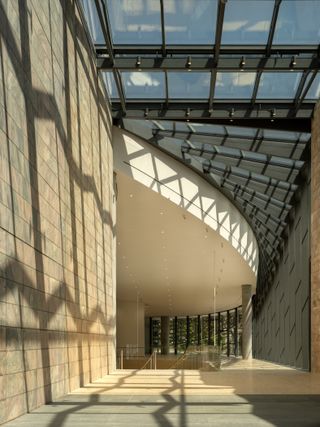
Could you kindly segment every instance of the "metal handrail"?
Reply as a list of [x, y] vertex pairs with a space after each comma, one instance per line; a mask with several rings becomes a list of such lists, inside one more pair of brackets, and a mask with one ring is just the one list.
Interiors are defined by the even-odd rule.
[[146, 369], [146, 367], [150, 362], [150, 369], [157, 369], [156, 351], [154, 351], [150, 356], [146, 362], [142, 367], [141, 369]]
[[181, 361], [186, 357], [187, 349], [186, 347], [186, 349], [182, 355], [180, 356], [179, 357], [170, 368], [171, 369], [175, 369], [180, 361]]

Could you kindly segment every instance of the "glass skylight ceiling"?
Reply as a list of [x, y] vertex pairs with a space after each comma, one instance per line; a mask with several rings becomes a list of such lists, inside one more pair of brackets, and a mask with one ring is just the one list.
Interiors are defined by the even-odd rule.
[[[186, 109], [190, 110], [187, 115], [190, 119], [211, 118], [227, 118], [234, 114], [236, 118], [255, 117], [270, 118], [271, 114], [280, 118], [311, 118], [313, 108], [320, 95], [319, 61], [318, 57], [320, 38], [320, 0], [80, 0], [86, 21], [97, 55], [97, 64], [103, 76], [109, 96], [113, 101], [113, 117], [145, 118], [146, 114], [155, 118], [182, 119], [186, 117]], [[242, 105], [232, 106], [232, 100]], [[272, 107], [272, 102], [278, 104]]]
[[[279, 249], [298, 186], [300, 172], [304, 167], [304, 154], [311, 137], [308, 133], [283, 131], [233, 126], [235, 120], [257, 119], [266, 124], [282, 119], [289, 119], [294, 126], [301, 119], [310, 119], [314, 106], [320, 95], [319, 53], [320, 33], [320, 0], [80, 0], [82, 7], [81, 17], [88, 27], [100, 72], [112, 103], [112, 114], [124, 128], [144, 138], [196, 170], [230, 198], [247, 217], [258, 239], [261, 257], [259, 271], [269, 272]], [[214, 120], [231, 125], [208, 124]]]

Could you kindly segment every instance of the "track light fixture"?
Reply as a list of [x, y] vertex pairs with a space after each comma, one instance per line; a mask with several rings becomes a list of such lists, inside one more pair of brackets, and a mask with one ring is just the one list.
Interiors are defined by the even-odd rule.
[[291, 61], [290, 66], [292, 72], [293, 70], [293, 69], [297, 64], [295, 55], [294, 57], [293, 55]]
[[232, 108], [229, 113], [230, 121], [231, 122], [233, 122], [233, 119], [235, 112], [234, 108]]
[[136, 60], [136, 66], [138, 69], [141, 65], [141, 58], [139, 55]]
[[185, 112], [186, 117], [189, 117], [191, 113], [190, 108], [187, 108], [186, 113]]
[[192, 63], [191, 56], [188, 56], [186, 64], [186, 66], [188, 69], [188, 71], [191, 71], [190, 66], [191, 68]]
[[274, 108], [271, 112], [271, 122], [274, 122], [274, 119], [276, 115], [276, 111]]
[[243, 55], [240, 62], [240, 71], [243, 71], [244, 68], [246, 63], [245, 58]]
[[148, 117], [149, 113], [149, 108], [146, 108], [144, 114], [145, 117]]

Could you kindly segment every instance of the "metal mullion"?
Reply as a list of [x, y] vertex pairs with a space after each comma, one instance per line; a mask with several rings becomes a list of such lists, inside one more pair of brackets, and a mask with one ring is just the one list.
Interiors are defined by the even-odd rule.
[[164, 7], [163, 0], [160, 0], [161, 19], [161, 25], [162, 43], [162, 55], [165, 56], [166, 56], [166, 42], [165, 31], [164, 14]]
[[209, 98], [209, 109], [213, 108], [212, 107], [214, 97], [215, 87], [216, 81], [217, 69], [219, 58], [221, 42], [223, 25], [226, 0], [219, 0], [218, 5], [216, 25], [215, 39], [214, 52], [214, 63], [215, 67], [211, 73], [210, 89]]
[[261, 172], [262, 175], [265, 175], [265, 173], [267, 169], [267, 168], [270, 164], [271, 157], [267, 157], [266, 161]]
[[270, 27], [267, 44], [266, 47], [266, 56], [270, 56], [273, 40], [276, 26], [278, 15], [281, 3], [281, 0], [275, 0], [272, 18], [271, 21]]
[[107, 11], [104, 2], [101, 0], [95, 0], [96, 7], [101, 27], [104, 37], [109, 57], [112, 63], [113, 66], [114, 63], [114, 57], [112, 41], [111, 39], [109, 27]]
[[[270, 195], [268, 196], [269, 198], [270, 201], [272, 199], [275, 192], [277, 188], [275, 185], [272, 190]], [[269, 205], [269, 201], [266, 205], [265, 209], [267, 209]]]
[[290, 155], [291, 158], [293, 158], [295, 152], [300, 142], [300, 135], [299, 137], [296, 141], [293, 148], [292, 149]]
[[287, 180], [288, 181], [290, 182], [291, 177], [294, 171], [294, 169], [292, 166], [291, 168], [288, 175]]
[[174, 318], [174, 353], [177, 354], [178, 342], [178, 319], [176, 315]]
[[225, 130], [225, 134], [222, 139], [220, 145], [220, 146], [224, 146], [225, 142], [226, 142], [229, 135], [227, 130], [226, 126], [223, 126], [224, 130]]
[[227, 357], [230, 357], [230, 312], [231, 311], [227, 310]]
[[315, 70], [303, 92], [300, 98], [295, 107], [296, 107], [295, 111], [297, 112], [304, 100], [315, 78], [317, 74], [317, 70]]
[[165, 73], [165, 91], [166, 105], [168, 105], [169, 101], [169, 97], [168, 82], [168, 75], [166, 70]]
[[215, 69], [211, 71], [210, 87], [209, 98], [209, 110], [213, 109], [212, 108], [214, 96], [215, 88], [216, 83], [217, 69]]
[[[263, 136], [261, 137], [259, 137], [261, 131], [262, 130], [258, 128], [254, 137], [251, 144], [249, 152], [257, 152], [260, 147], [261, 143], [263, 140]], [[255, 149], [255, 145], [258, 140], [258, 145]]]
[[295, 96], [294, 100], [294, 104], [297, 105], [298, 105], [300, 97], [302, 92], [307, 78], [309, 74], [309, 70], [305, 70], [307, 71], [304, 71], [299, 83]]
[[257, 94], [259, 87], [261, 77], [262, 73], [262, 71], [260, 70], [258, 70], [255, 80], [254, 88], [252, 94], [251, 100], [251, 104], [254, 105], [256, 101]]
[[240, 156], [238, 157], [232, 157], [234, 158], [238, 158], [237, 168], [238, 166], [239, 168], [243, 159], [243, 154], [241, 149], [240, 152]]
[[121, 76], [118, 70], [114, 69], [113, 72], [114, 79], [116, 84], [119, 96], [122, 109], [122, 110], [125, 114], [126, 110], [126, 104], [125, 95], [123, 87], [122, 80]]

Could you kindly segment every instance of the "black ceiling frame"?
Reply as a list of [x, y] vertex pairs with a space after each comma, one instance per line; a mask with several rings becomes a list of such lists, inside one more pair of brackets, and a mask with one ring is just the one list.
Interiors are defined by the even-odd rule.
[[114, 62], [115, 58], [114, 58], [112, 38], [110, 28], [108, 17], [108, 12], [106, 8], [105, 4], [103, 0], [95, 0], [96, 9], [100, 22], [101, 28], [105, 41], [109, 58], [112, 64], [112, 70], [117, 89], [120, 101], [121, 109], [125, 115], [126, 109], [126, 104], [125, 93], [122, 82], [121, 76], [117, 68], [114, 67]]
[[218, 0], [217, 20], [216, 21], [215, 37], [214, 54], [213, 63], [214, 67], [211, 70], [210, 86], [209, 93], [209, 107], [208, 109], [211, 113], [216, 83], [217, 70], [217, 66], [219, 62], [219, 57], [221, 44], [224, 16], [226, 1], [228, 0]]
[[[96, 7], [106, 45], [96, 44], [97, 66], [99, 70], [112, 70], [120, 99], [113, 101], [113, 118], [118, 120], [121, 116], [135, 118], [147, 118], [151, 109], [154, 118], [161, 119], [166, 118], [170, 120], [213, 120], [226, 119], [232, 115], [231, 120], [254, 119], [268, 119], [268, 116], [287, 119], [296, 118], [303, 120], [311, 118], [315, 100], [306, 101], [306, 95], [320, 67], [319, 52], [319, 45], [273, 45], [273, 41], [278, 15], [282, 0], [274, 0], [274, 7], [266, 46], [252, 45], [221, 45], [225, 7], [228, 0], [217, 0], [217, 14], [214, 45], [166, 45], [164, 6], [163, 0], [159, 0], [162, 45], [113, 45], [107, 9], [103, 0], [95, 0]], [[173, 70], [186, 71], [203, 71], [208, 70], [211, 74], [208, 98], [203, 102], [202, 111], [193, 106], [194, 100], [183, 100], [185, 112], [190, 107], [188, 114], [173, 111], [176, 100], [169, 99], [168, 80], [168, 73]], [[142, 106], [140, 100], [127, 99], [123, 85], [121, 74], [121, 70], [141, 71], [146, 70], [161, 71], [165, 72], [165, 97], [164, 101], [151, 100]], [[214, 98], [216, 79], [218, 71], [233, 72], [257, 72], [251, 98], [247, 103], [245, 113], [240, 106], [240, 112], [227, 101], [223, 100], [224, 105], [221, 109], [221, 101]], [[269, 111], [267, 107], [268, 100], [257, 100], [257, 96], [261, 77], [263, 72], [282, 72], [290, 71], [303, 72], [299, 86], [292, 101], [284, 100], [279, 112], [275, 106]], [[306, 87], [307, 75], [313, 73]], [[149, 57], [142, 57], [145, 53]]]
[[292, 58], [289, 54], [284, 57], [246, 57], [244, 66], [240, 67], [241, 60], [243, 56], [242, 50], [239, 50], [239, 57], [231, 56], [221, 56], [217, 57], [218, 53], [215, 53], [209, 57], [190, 57], [191, 61], [188, 66], [188, 56], [184, 57], [173, 55], [146, 57], [139, 56], [139, 68], [137, 68], [137, 57], [112, 57], [98, 56], [96, 60], [98, 69], [102, 71], [110, 71], [114, 68], [124, 71], [143, 71], [158, 72], [169, 71], [191, 72], [204, 71], [227, 72], [299, 72], [308, 70], [316, 71], [320, 69], [319, 59], [313, 55], [306, 57], [295, 57], [296, 66], [292, 67]]
[[[250, 119], [263, 119], [270, 122], [283, 119], [311, 119], [315, 104], [313, 101], [304, 101], [298, 110], [290, 100], [265, 100], [257, 101], [253, 108], [250, 101], [233, 100], [235, 101], [215, 100], [209, 112], [207, 100], [178, 100], [171, 99], [167, 102], [164, 98], [163, 100], [126, 99], [126, 113], [121, 112], [121, 102], [114, 100], [112, 103], [112, 114], [114, 119], [128, 118], [141, 119], [147, 118], [151, 120], [173, 120], [213, 122], [212, 119], [227, 119], [232, 124], [235, 120]], [[148, 115], [146, 116], [146, 110], [148, 110]]]
[[[273, 127], [272, 123], [276, 121], [278, 126], [289, 130], [295, 123], [300, 122], [299, 131], [308, 131], [305, 125], [310, 122], [316, 100], [307, 99], [308, 92], [320, 68], [320, 45], [273, 45], [275, 31], [281, 0], [275, 0], [267, 44], [263, 46], [225, 46], [221, 44], [225, 7], [227, 0], [218, 0], [215, 40], [215, 45], [181, 46], [166, 45], [164, 14], [164, 1], [160, 0], [161, 31], [162, 43], [156, 46], [144, 45], [132, 46], [126, 45], [113, 45], [107, 8], [103, 0], [94, 0], [105, 41], [105, 45], [95, 45], [97, 68], [101, 71], [112, 71], [120, 99], [112, 101], [112, 114], [114, 119], [132, 118], [137, 119], [170, 120], [204, 123], [220, 123], [226, 125], [244, 124], [249, 123], [257, 127]], [[221, 190], [228, 192], [237, 205], [247, 214], [256, 233], [258, 243], [261, 247], [259, 273], [267, 279], [274, 268], [284, 230], [286, 229], [292, 207], [289, 203], [299, 186], [247, 170], [240, 167], [236, 170], [231, 166], [226, 165], [224, 170], [216, 170], [216, 164], [203, 165], [203, 174], [222, 179]], [[164, 100], [126, 99], [121, 70], [164, 72], [165, 96]], [[171, 99], [168, 84], [168, 74], [172, 71], [211, 72], [210, 87], [208, 97], [200, 100], [184, 99]], [[302, 72], [301, 79], [292, 99], [276, 100], [257, 99], [262, 74], [270, 72], [290, 72]], [[214, 99], [217, 72], [249, 72], [256, 73], [251, 96], [248, 100], [232, 99]], [[296, 170], [300, 171], [292, 158], [299, 144], [306, 146], [308, 141], [294, 141], [274, 141], [276, 142], [292, 144], [291, 155], [275, 157], [291, 158], [291, 166], [275, 165], [289, 169], [289, 174]], [[251, 151], [258, 152], [262, 143], [273, 139], [265, 138], [257, 132], [251, 143]], [[222, 145], [230, 138], [242, 138], [234, 135], [228, 136], [226, 131], [226, 135], [218, 135]], [[261, 193], [252, 187], [255, 182], [264, 185], [266, 194]], [[265, 168], [273, 161], [270, 155], [266, 157]], [[266, 204], [264, 209], [257, 206], [258, 200]], [[154, 138], [166, 133], [166, 130], [160, 130]], [[175, 136], [182, 140], [179, 131], [175, 129]], [[246, 181], [246, 185], [238, 184], [240, 178]], [[279, 215], [274, 216], [275, 207], [280, 211]], [[190, 138], [195, 135], [190, 125]], [[243, 158], [240, 149], [241, 156], [240, 160], [257, 161]], [[247, 140], [252, 138], [242, 137]]]

